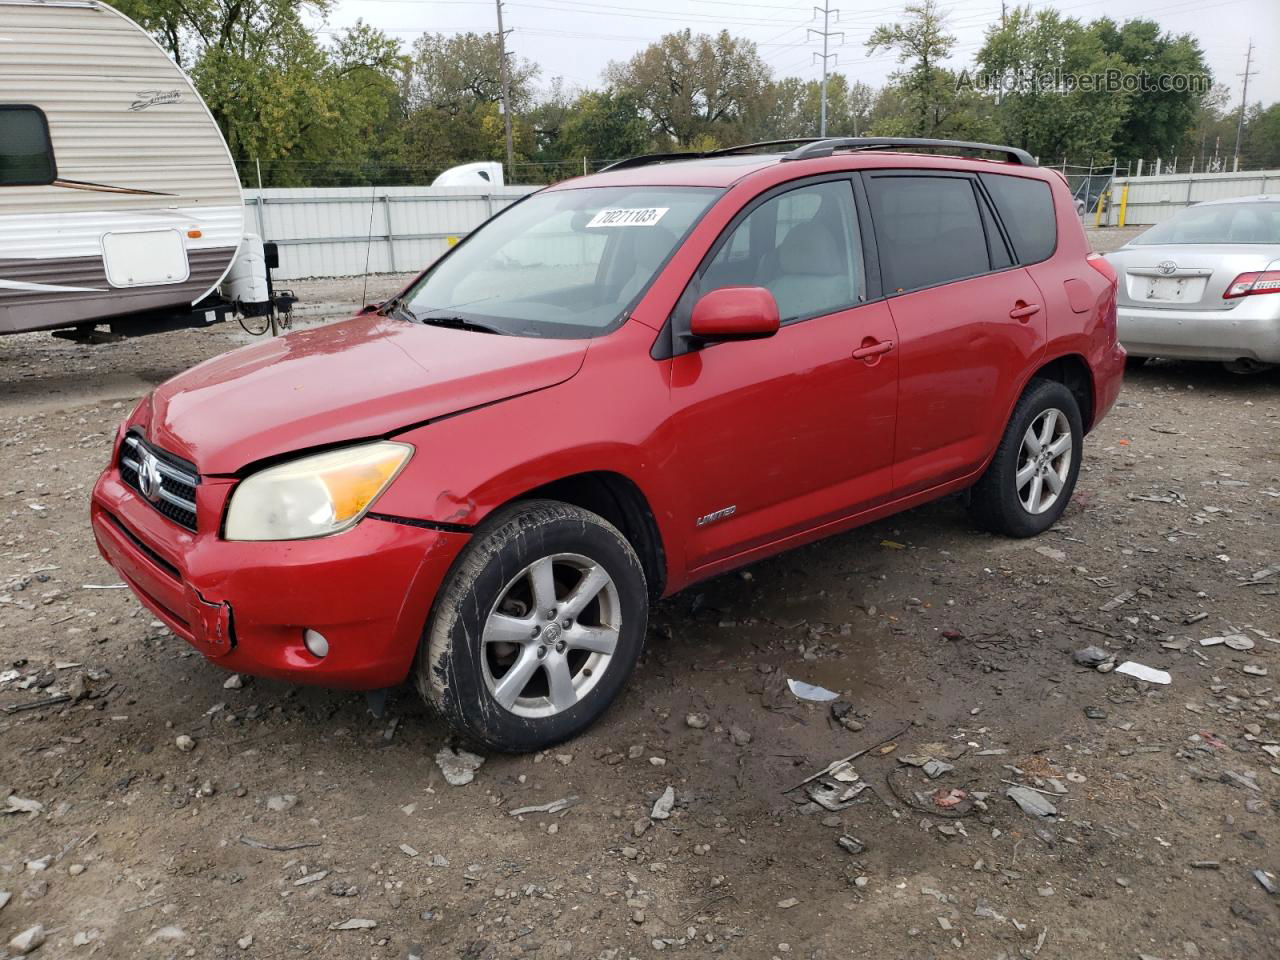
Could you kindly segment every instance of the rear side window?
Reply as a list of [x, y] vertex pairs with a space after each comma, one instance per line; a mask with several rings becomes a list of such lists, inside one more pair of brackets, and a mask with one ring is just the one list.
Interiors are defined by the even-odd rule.
[[982, 174], [981, 177], [1009, 234], [1019, 261], [1024, 264], [1040, 262], [1050, 257], [1057, 245], [1056, 220], [1050, 186], [1045, 181], [997, 174]]
[[972, 182], [967, 177], [889, 176], [872, 176], [867, 184], [882, 270], [888, 292], [904, 292], [982, 274], [991, 270], [986, 233]]
[[0, 106], [0, 186], [39, 185], [52, 183], [56, 175], [56, 171], [47, 123], [43, 112], [34, 106]]

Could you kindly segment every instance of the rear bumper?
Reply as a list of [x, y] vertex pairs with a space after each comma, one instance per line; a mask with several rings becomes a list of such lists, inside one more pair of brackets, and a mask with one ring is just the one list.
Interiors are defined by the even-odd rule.
[[1229, 361], [1244, 358], [1271, 363], [1280, 363], [1280, 296], [1246, 298], [1235, 309], [1206, 311], [1156, 309], [1120, 305], [1117, 314], [1118, 335], [1128, 352], [1133, 356], [1197, 360]]
[[[315, 540], [259, 543], [229, 542], [207, 533], [191, 534], [167, 520], [123, 484], [113, 466], [101, 475], [92, 494], [91, 523], [99, 549], [143, 603], [176, 634], [216, 664], [230, 670], [301, 683], [351, 689], [375, 689], [403, 682], [410, 668], [437, 589], [468, 536], [368, 518], [343, 534]], [[314, 628], [329, 640], [329, 655], [318, 659], [303, 647], [303, 633]]]

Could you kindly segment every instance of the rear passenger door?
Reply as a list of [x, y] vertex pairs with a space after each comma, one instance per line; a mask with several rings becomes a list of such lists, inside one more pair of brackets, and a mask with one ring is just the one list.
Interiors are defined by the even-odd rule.
[[909, 495], [977, 471], [994, 448], [1028, 365], [1043, 352], [1046, 328], [1044, 307], [1037, 286], [1024, 269], [1015, 265], [1005, 235], [992, 212], [989, 199], [977, 177], [961, 172], [886, 170], [865, 174], [884, 287], [899, 339], [899, 397], [893, 478], [895, 496]]

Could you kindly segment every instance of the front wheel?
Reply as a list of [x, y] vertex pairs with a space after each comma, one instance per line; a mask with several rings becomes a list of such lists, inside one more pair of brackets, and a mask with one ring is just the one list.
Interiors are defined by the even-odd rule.
[[418, 690], [462, 737], [495, 750], [521, 752], [542, 749], [577, 735], [591, 725], [607, 708], [625, 684], [641, 653], [646, 626], [648, 599], [643, 568], [631, 545], [617, 529], [594, 513], [567, 504], [543, 500], [518, 504], [481, 525], [442, 587], [422, 641], [414, 673]]
[[1019, 400], [991, 463], [972, 491], [970, 510], [978, 525], [993, 532], [1019, 538], [1037, 535], [1052, 526], [1064, 512], [1074, 489], [1079, 470], [1083, 436], [1082, 420], [1076, 398], [1065, 385], [1055, 381], [1033, 380]]

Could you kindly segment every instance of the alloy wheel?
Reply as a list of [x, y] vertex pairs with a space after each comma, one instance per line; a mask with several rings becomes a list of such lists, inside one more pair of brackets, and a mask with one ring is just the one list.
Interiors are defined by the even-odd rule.
[[1061, 410], [1051, 407], [1041, 412], [1033, 421], [1024, 434], [1019, 452], [1015, 481], [1017, 495], [1024, 508], [1031, 514], [1041, 514], [1053, 507], [1061, 495], [1072, 467], [1073, 443], [1070, 422]]
[[593, 689], [608, 668], [619, 640], [621, 608], [617, 586], [602, 565], [581, 554], [559, 553], [536, 560], [506, 583], [485, 622], [481, 639], [483, 672], [487, 689], [501, 707], [523, 718], [544, 718], [560, 714], [576, 705]]

